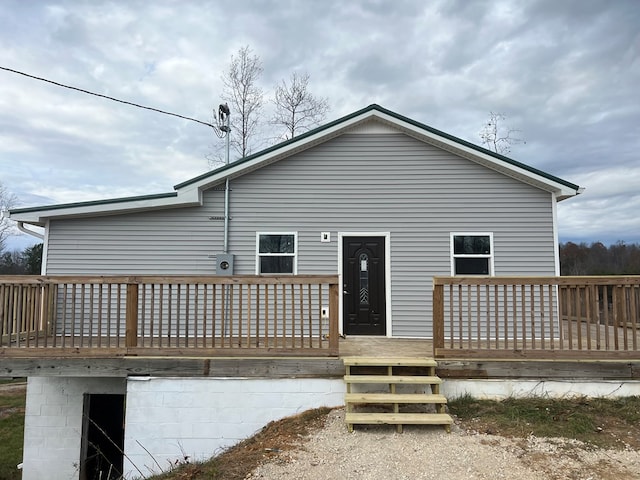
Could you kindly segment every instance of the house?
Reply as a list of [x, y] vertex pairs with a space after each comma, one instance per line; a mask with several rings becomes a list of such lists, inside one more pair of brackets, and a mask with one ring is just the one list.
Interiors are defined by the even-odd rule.
[[[176, 185], [172, 193], [11, 210], [11, 218], [23, 224], [44, 227], [43, 275], [61, 278], [90, 278], [82, 286], [68, 285], [34, 296], [34, 304], [65, 319], [54, 327], [71, 332], [61, 337], [64, 358], [39, 354], [37, 360], [12, 358], [12, 372], [29, 372], [25, 441], [24, 478], [82, 478], [95, 460], [101, 417], [124, 419], [111, 435], [126, 454], [123, 465], [127, 479], [143, 475], [184, 455], [203, 457], [250, 434], [269, 421], [313, 406], [342, 404], [344, 391], [340, 359], [296, 359], [295, 364], [260, 358], [190, 358], [186, 340], [191, 337], [206, 357], [207, 341], [222, 328], [262, 335], [249, 319], [269, 311], [269, 321], [298, 313], [309, 318], [309, 330], [337, 342], [337, 335], [424, 339], [434, 338], [432, 293], [434, 276], [559, 276], [556, 203], [581, 193], [579, 186], [479, 147], [373, 104], [345, 117], [226, 166]], [[177, 344], [151, 345], [151, 355], [170, 355], [162, 359], [141, 356], [156, 333], [137, 341], [148, 326], [139, 324], [161, 310], [178, 312], [161, 334], [188, 332]], [[126, 314], [126, 347], [100, 349], [95, 332], [112, 334], [114, 327], [98, 319], [109, 309], [121, 325]], [[253, 299], [226, 304], [235, 277], [260, 275]], [[191, 275], [219, 277], [219, 289], [179, 291]], [[207, 326], [206, 306], [212, 300], [224, 318], [247, 315], [247, 322]], [[308, 297], [314, 307], [292, 306], [299, 285], [285, 285], [288, 279], [312, 275], [324, 276], [322, 281], [309, 277], [299, 297]], [[181, 276], [169, 294], [139, 278]], [[38, 336], [13, 335], [10, 325], [4, 332], [16, 344], [46, 341]], [[127, 301], [101, 286], [115, 275], [113, 292], [126, 289]], [[317, 281], [329, 285], [329, 293], [318, 293], [310, 285]], [[287, 323], [284, 336], [296, 338], [296, 327]], [[204, 317], [205, 326], [186, 324], [191, 317]], [[150, 291], [167, 296], [159, 301], [145, 300]], [[322, 321], [329, 321], [334, 331], [323, 330]]]
[[[350, 115], [227, 166], [176, 185], [174, 192], [158, 195], [13, 210], [10, 216], [18, 222], [45, 227], [44, 275], [288, 274], [341, 274], [343, 282], [340, 329], [345, 335], [375, 335], [393, 337], [431, 337], [430, 313], [431, 278], [435, 275], [475, 274], [490, 275], [559, 275], [556, 203], [581, 193], [580, 187], [421, 124], [374, 104]], [[228, 225], [225, 221], [225, 180], [229, 180]], [[231, 270], [221, 270], [215, 261], [221, 254]], [[356, 286], [365, 280], [367, 287]]]

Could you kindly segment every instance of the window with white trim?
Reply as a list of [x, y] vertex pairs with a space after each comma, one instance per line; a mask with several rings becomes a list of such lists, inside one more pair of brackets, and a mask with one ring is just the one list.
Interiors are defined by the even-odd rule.
[[295, 274], [297, 269], [297, 233], [257, 233], [257, 253], [256, 268], [257, 274]]
[[451, 262], [453, 275], [493, 275], [493, 233], [451, 233], [451, 247], [452, 257]]

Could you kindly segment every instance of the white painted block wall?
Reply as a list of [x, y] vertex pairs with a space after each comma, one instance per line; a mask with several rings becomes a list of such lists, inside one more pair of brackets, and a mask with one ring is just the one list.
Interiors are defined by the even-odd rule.
[[[125, 430], [125, 471], [129, 479], [160, 471], [156, 462], [165, 470], [171, 462], [182, 459], [185, 454], [195, 460], [202, 460], [253, 434], [269, 422], [312, 408], [343, 405], [345, 389], [342, 379], [156, 378], [144, 377], [116, 378], [28, 377], [25, 428], [23, 480], [66, 480], [78, 478], [78, 463], [80, 459], [83, 400], [84, 393], [103, 394], [127, 394]], [[468, 393], [477, 398], [503, 399], [509, 397], [545, 396], [556, 397], [583, 395], [611, 397], [640, 395], [640, 381], [566, 381], [480, 380], [451, 379], [444, 382], [441, 392], [451, 399]]]
[[183, 459], [185, 453], [192, 460], [203, 460], [252, 435], [268, 423], [313, 408], [324, 406], [339, 406], [344, 404], [345, 385], [342, 379], [258, 379], [236, 378], [169, 378], [129, 377], [127, 384], [127, 394], [125, 432], [125, 474], [128, 479], [159, 472], [158, 463], [165, 471], [174, 461]]
[[468, 380], [460, 379], [445, 379], [441, 387], [441, 392], [449, 399], [454, 399], [468, 394], [478, 399], [501, 400], [508, 398], [525, 398], [535, 396], [554, 398], [587, 397], [600, 397], [611, 398], [640, 395], [640, 381], [631, 381], [599, 380], [595, 379], [591, 381], [577, 380], [533, 380], [499, 379]]
[[27, 398], [25, 414], [25, 426], [23, 462], [23, 480], [65, 480], [78, 478], [81, 444], [83, 397], [84, 393], [107, 394], [125, 394], [126, 378], [29, 377], [27, 385]]

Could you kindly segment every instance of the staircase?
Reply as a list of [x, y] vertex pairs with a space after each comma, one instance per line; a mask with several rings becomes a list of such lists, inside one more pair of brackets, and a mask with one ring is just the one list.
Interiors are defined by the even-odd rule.
[[441, 379], [435, 375], [436, 362], [431, 358], [349, 357], [342, 357], [347, 372], [344, 378], [346, 385], [345, 403], [346, 407], [345, 420], [350, 432], [356, 424], [390, 424], [395, 425], [400, 434], [404, 425], [443, 425], [448, 433], [453, 420], [445, 411], [447, 400], [440, 392]]

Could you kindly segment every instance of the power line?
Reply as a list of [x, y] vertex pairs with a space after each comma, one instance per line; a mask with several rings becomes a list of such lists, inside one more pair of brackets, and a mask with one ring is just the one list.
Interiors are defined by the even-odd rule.
[[101, 94], [96, 93], [76, 87], [67, 85], [44, 78], [32, 75], [19, 71], [5, 67], [0, 66], [0, 69], [30, 78], [52, 84], [61, 87], [77, 91], [83, 93], [103, 98], [117, 102], [144, 109], [153, 111], [167, 115], [173, 116], [187, 120], [199, 123], [212, 128], [217, 131], [218, 127], [206, 122], [181, 115], [142, 105]]

